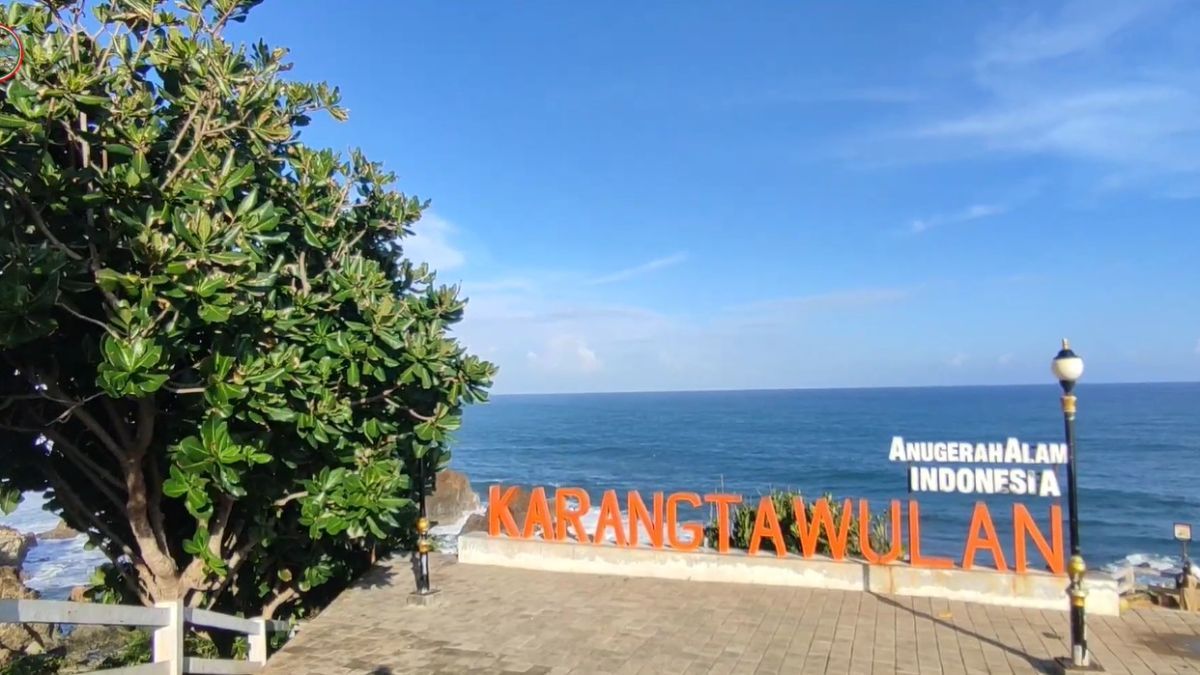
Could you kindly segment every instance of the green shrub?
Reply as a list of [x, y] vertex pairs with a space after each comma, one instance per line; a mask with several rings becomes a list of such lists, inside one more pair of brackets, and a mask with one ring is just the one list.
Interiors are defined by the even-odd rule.
[[[770, 499], [782, 530], [784, 542], [787, 552], [800, 554], [802, 549], [798, 533], [795, 500], [803, 500], [801, 492], [786, 490], [773, 490], [765, 496]], [[731, 508], [729, 541], [732, 548], [744, 550], [749, 549], [759, 509], [759, 500], [746, 500], [741, 504]], [[876, 553], [885, 553], [891, 549], [890, 513], [874, 513], [866, 525], [866, 530], [871, 549]], [[847, 555], [862, 557], [861, 540], [863, 525], [856, 510], [849, 514], [851, 519], [848, 532], [846, 551]], [[828, 493], [822, 497], [828, 505], [835, 527], [839, 527], [843, 517], [844, 502], [836, 500]], [[719, 525], [714, 515], [714, 519], [705, 529], [706, 544], [711, 547], [716, 547], [719, 534]], [[828, 533], [822, 526], [817, 537], [816, 552], [825, 555], [831, 554]], [[806, 521], [811, 527], [815, 526], [813, 508], [815, 502], [803, 501]], [[764, 538], [761, 545], [763, 550], [774, 552], [774, 543], [768, 538]]]
[[145, 603], [173, 600], [246, 616], [297, 613], [319, 606], [383, 554], [412, 542], [416, 517], [415, 496], [449, 460], [449, 444], [465, 405], [485, 399], [495, 368], [465, 351], [450, 331], [466, 309], [457, 287], [441, 285], [427, 265], [406, 258], [404, 250], [428, 202], [397, 190], [394, 175], [356, 150], [346, 156], [301, 142], [301, 132], [317, 114], [346, 119], [336, 87], [290, 79], [286, 48], [228, 41], [224, 28], [245, 18], [261, 0], [55, 0], [0, 3], [0, 21], [24, 36], [26, 66], [0, 92], [0, 474], [0, 509], [12, 509], [24, 491], [46, 491], [51, 508], [109, 558], [97, 600]]

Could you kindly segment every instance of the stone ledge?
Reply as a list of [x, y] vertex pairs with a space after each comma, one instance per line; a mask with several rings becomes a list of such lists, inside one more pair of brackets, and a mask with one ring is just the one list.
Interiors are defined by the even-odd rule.
[[[772, 555], [747, 556], [743, 551], [718, 554], [710, 551], [684, 552], [536, 540], [519, 540], [473, 532], [459, 537], [457, 558], [461, 563], [510, 567], [537, 570], [730, 583], [739, 583], [861, 591], [892, 595], [930, 597], [995, 605], [1068, 611], [1067, 578], [1042, 572], [1018, 574], [987, 569], [958, 569], [940, 570], [916, 568], [900, 563], [873, 566], [857, 560], [836, 561], [826, 558], [776, 557]], [[1104, 573], [1090, 572], [1084, 580], [1088, 589], [1087, 612], [1115, 617], [1121, 612], [1117, 581]]]

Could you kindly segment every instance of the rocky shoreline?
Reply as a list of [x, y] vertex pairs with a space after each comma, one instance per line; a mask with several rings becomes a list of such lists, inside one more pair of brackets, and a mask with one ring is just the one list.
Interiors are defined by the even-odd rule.
[[[0, 668], [20, 657], [34, 658], [54, 652], [58, 657], [55, 662], [56, 670], [90, 669], [99, 665], [108, 655], [124, 647], [130, 630], [113, 627], [85, 627], [67, 632], [52, 624], [0, 624]], [[75, 538], [80, 535], [60, 521], [55, 528], [38, 534], [26, 533], [7, 526], [0, 526], [0, 599], [38, 599], [42, 594], [27, 585], [24, 567], [30, 553], [43, 542]], [[83, 587], [75, 587], [69, 598], [74, 601], [86, 601]]]

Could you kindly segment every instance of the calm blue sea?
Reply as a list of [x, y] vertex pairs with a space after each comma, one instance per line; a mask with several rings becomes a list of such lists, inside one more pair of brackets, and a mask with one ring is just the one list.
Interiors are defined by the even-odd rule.
[[[887, 461], [891, 438], [897, 434], [909, 440], [995, 442], [1014, 436], [1029, 442], [1062, 442], [1063, 428], [1057, 385], [1025, 386], [498, 396], [486, 405], [470, 409], [454, 451], [452, 466], [467, 473], [484, 499], [491, 483], [582, 487], [597, 495], [604, 490], [725, 491], [754, 496], [774, 488], [796, 488], [811, 496], [866, 497], [881, 508], [892, 498], [909, 499], [904, 465]], [[1200, 523], [1200, 384], [1080, 384], [1077, 422], [1082, 546], [1093, 567], [1121, 560], [1161, 564], [1164, 556], [1177, 556], [1180, 547], [1172, 538], [1173, 521]], [[923, 552], [960, 557], [975, 496], [921, 494]], [[1047, 523], [1050, 498], [987, 496], [1001, 539], [1011, 542], [1011, 502], [1017, 498], [1029, 505], [1040, 523]], [[1059, 471], [1065, 514], [1065, 470]]]
[[[502, 396], [470, 409], [454, 450], [452, 466], [468, 474], [483, 499], [490, 483], [583, 487], [597, 496], [604, 490], [725, 491], [754, 496], [774, 488], [796, 488], [811, 496], [865, 497], [881, 508], [892, 498], [908, 499], [905, 466], [886, 459], [893, 434], [910, 440], [994, 442], [1013, 436], [1030, 442], [1062, 440], [1062, 423], [1056, 386], [995, 387]], [[1176, 567], [1179, 547], [1172, 539], [1172, 522], [1200, 522], [1200, 384], [1081, 385], [1078, 418], [1083, 548], [1091, 567], [1115, 563], [1145, 565], [1145, 578]], [[25, 567], [29, 585], [52, 597], [66, 597], [72, 585], [84, 584], [102, 556], [83, 549], [80, 539], [43, 542], [31, 552]], [[974, 496], [921, 494], [923, 552], [960, 558]], [[0, 522], [31, 533], [51, 529], [58, 518], [42, 510], [41, 495], [30, 494], [18, 511]], [[1001, 539], [1010, 542], [1010, 497], [988, 497]], [[1044, 525], [1050, 499], [1022, 497]]]

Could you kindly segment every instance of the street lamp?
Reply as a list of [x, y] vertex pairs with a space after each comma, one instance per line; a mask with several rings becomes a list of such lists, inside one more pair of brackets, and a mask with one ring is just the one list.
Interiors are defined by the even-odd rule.
[[427, 453], [416, 459], [418, 463], [417, 471], [419, 506], [419, 517], [417, 522], [418, 540], [418, 553], [416, 583], [418, 596], [426, 596], [432, 593], [430, 586], [429, 552], [431, 548], [428, 536], [430, 525], [427, 515], [425, 466]]
[[1052, 361], [1052, 372], [1062, 387], [1063, 395], [1061, 400], [1068, 451], [1067, 477], [1070, 545], [1071, 555], [1068, 567], [1070, 582], [1068, 593], [1070, 600], [1071, 646], [1070, 669], [1092, 669], [1087, 645], [1085, 619], [1085, 602], [1087, 591], [1083, 587], [1083, 577], [1087, 569], [1080, 551], [1078, 519], [1075, 427], [1076, 401], [1073, 391], [1076, 381], [1083, 375], [1084, 361], [1070, 349], [1069, 342], [1064, 338], [1061, 349]]

